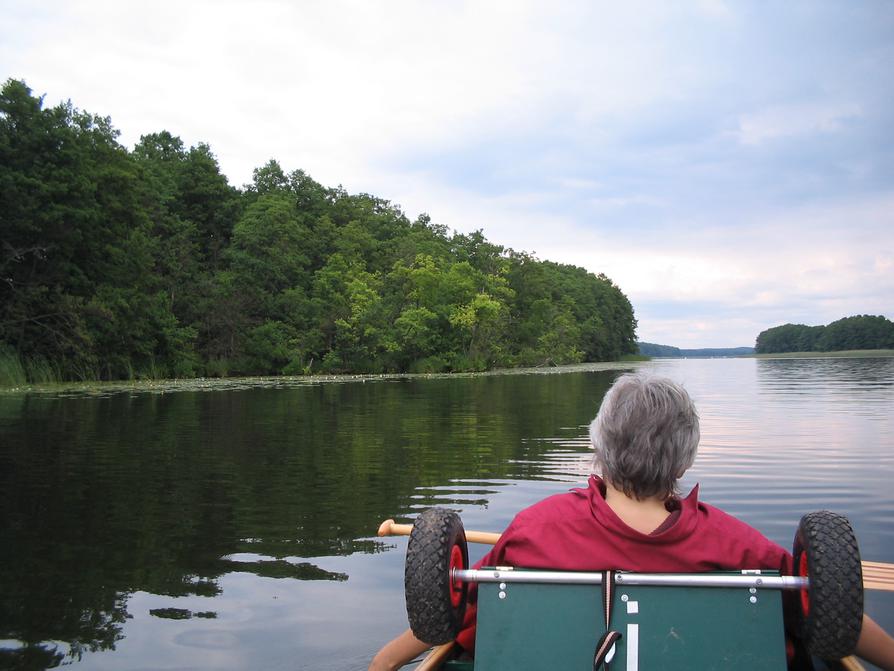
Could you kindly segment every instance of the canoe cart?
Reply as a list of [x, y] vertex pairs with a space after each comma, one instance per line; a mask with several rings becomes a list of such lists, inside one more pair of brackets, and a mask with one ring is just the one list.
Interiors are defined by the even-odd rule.
[[[864, 577], [853, 527], [844, 516], [826, 511], [811, 513], [801, 519], [794, 541], [795, 577], [757, 570], [694, 574], [647, 574], [616, 571], [580, 572], [523, 569], [516, 567], [469, 568], [467, 535], [457, 513], [440, 507], [424, 510], [412, 525], [396, 525], [390, 520], [383, 523], [378, 535], [409, 533], [405, 574], [405, 589], [409, 624], [416, 637], [437, 646], [418, 668], [487, 671], [542, 669], [680, 670], [684, 669], [785, 670], [794, 649], [806, 647], [804, 668], [811, 668], [810, 659], [832, 660], [828, 668], [861, 669], [852, 656], [862, 626]], [[450, 660], [454, 641], [463, 621], [470, 584], [478, 583], [475, 660]], [[801, 644], [787, 647], [783, 617], [783, 592], [790, 592], [795, 625]], [[469, 532], [468, 540], [494, 542], [499, 535]]]

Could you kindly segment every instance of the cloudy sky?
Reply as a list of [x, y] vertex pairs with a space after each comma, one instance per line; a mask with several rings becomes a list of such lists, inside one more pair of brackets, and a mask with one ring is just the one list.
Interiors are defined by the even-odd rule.
[[249, 183], [253, 169], [276, 157], [286, 170], [302, 168], [323, 184], [374, 194], [399, 204], [411, 219], [423, 212], [460, 233], [481, 229], [491, 242], [609, 275], [634, 303], [641, 340], [684, 347], [752, 345], [760, 330], [786, 322], [820, 324], [855, 314], [894, 314], [894, 2], [658, 2], [323, 0], [48, 1], [0, 0], [0, 77], [23, 79], [50, 106], [68, 98], [80, 109], [110, 117], [129, 148], [145, 133], [167, 129], [188, 144], [209, 143], [232, 185]]

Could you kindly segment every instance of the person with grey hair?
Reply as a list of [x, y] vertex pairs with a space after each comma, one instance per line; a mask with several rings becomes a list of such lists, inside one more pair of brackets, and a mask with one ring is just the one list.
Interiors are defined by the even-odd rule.
[[[719, 509], [698, 500], [698, 484], [683, 498], [678, 490], [679, 480], [695, 461], [700, 436], [698, 414], [686, 389], [669, 379], [639, 372], [620, 376], [606, 394], [589, 431], [594, 452], [592, 472], [588, 486], [550, 497], [518, 513], [492, 550], [475, 566], [509, 566], [584, 571], [620, 570], [650, 573], [766, 569], [793, 575], [793, 556], [756, 530]], [[884, 669], [894, 670], [894, 640], [866, 615], [856, 653]], [[396, 669], [430, 647], [407, 631], [380, 649], [369, 669]], [[455, 642], [471, 655], [474, 651], [477, 590], [471, 585], [465, 622]]]
[[621, 376], [605, 396], [597, 416], [590, 425], [590, 437], [594, 450], [593, 471], [601, 471], [603, 477], [627, 496], [640, 500], [656, 497], [665, 500], [677, 494], [677, 482], [694, 462], [700, 437], [698, 414], [687, 392], [670, 379], [639, 374]]

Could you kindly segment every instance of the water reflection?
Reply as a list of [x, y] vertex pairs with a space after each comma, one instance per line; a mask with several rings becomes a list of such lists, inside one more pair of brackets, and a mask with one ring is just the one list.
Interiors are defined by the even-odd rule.
[[[458, 508], [468, 527], [499, 531], [521, 507], [585, 481], [590, 459], [586, 428], [618, 370], [577, 369], [561, 374], [387, 380], [315, 385], [239, 385], [224, 391], [194, 390], [171, 393], [108, 393], [57, 398], [48, 395], [0, 396], [0, 666], [40, 669], [75, 661], [80, 669], [198, 668], [361, 669], [379, 643], [404, 627], [402, 568], [405, 540], [372, 537], [383, 518], [406, 521], [433, 504]], [[703, 423], [700, 455], [684, 486], [701, 482], [703, 498], [746, 519], [783, 545], [789, 545], [801, 513], [827, 507], [852, 517], [866, 558], [894, 561], [894, 495], [888, 482], [894, 472], [894, 360], [755, 360], [657, 361], [647, 365], [684, 383], [696, 399]], [[894, 630], [894, 606], [872, 594], [868, 602], [877, 617]]]
[[[538, 440], [592, 412], [614, 374], [605, 372], [588, 375], [460, 378], [235, 390], [68, 398], [33, 396], [0, 398], [2, 439], [0, 591], [4, 594], [0, 638], [22, 643], [5, 645], [1, 657], [16, 667], [40, 668], [82, 659], [85, 651], [114, 650], [122, 640], [122, 625], [133, 616], [129, 597], [141, 591], [175, 600], [223, 598], [222, 577], [248, 573], [258, 579], [346, 582], [351, 574], [318, 565], [314, 559], [375, 553], [391, 547], [391, 543], [368, 537], [384, 517], [408, 517], [434, 504], [482, 508], [497, 489], [517, 480], [547, 476], [555, 466], [546, 456], [553, 446]], [[188, 608], [168, 603], [153, 609], [157, 612], [217, 612], [215, 607]], [[560, 392], [573, 402], [555, 404]]]

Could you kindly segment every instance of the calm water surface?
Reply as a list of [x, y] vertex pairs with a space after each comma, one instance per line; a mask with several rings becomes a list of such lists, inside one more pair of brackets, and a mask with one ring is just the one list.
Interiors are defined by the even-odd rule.
[[[620, 368], [578, 367], [555, 373], [266, 386], [245, 384], [235, 389], [154, 393], [0, 394], [0, 668], [48, 668], [63, 664], [78, 669], [363, 669], [380, 644], [406, 627], [402, 585], [404, 540], [373, 537], [380, 521], [391, 516], [403, 522], [434, 503], [459, 509], [468, 528], [501, 530], [516, 511], [548, 495], [585, 482], [589, 457], [585, 429]], [[685, 476], [685, 487], [701, 482], [701, 497], [748, 521], [788, 548], [802, 513], [827, 508], [850, 516], [866, 559], [894, 562], [894, 358], [791, 360], [666, 360], [643, 364], [686, 384], [701, 411], [702, 441], [696, 466]], [[868, 592], [867, 610], [894, 632], [894, 593]]]

